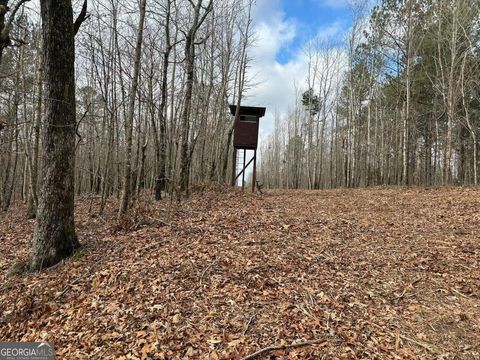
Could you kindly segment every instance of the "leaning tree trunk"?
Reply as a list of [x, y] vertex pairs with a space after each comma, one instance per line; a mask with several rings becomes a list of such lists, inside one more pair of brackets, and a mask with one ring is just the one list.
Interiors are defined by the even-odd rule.
[[30, 265], [32, 270], [36, 270], [53, 265], [72, 254], [79, 245], [74, 226], [74, 177], [75, 155], [76, 107], [75, 99], [74, 46], [74, 34], [73, 13], [71, 0], [41, 0], [41, 12], [44, 44], [45, 88], [45, 112], [41, 174], [42, 178], [38, 207], [36, 226], [33, 241], [32, 257]]

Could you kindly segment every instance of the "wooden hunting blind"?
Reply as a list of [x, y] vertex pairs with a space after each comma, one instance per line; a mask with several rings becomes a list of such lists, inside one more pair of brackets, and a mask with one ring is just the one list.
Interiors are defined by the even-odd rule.
[[[234, 125], [233, 148], [232, 184], [234, 187], [240, 175], [242, 178], [242, 189], [244, 188], [245, 182], [245, 171], [253, 161], [253, 172], [252, 191], [255, 191], [256, 177], [256, 160], [258, 140], [259, 126], [260, 118], [264, 116], [267, 108], [262, 107], [240, 106], [238, 117], [235, 121]], [[243, 161], [242, 169], [237, 175], [237, 154], [238, 150], [243, 150]], [[253, 150], [253, 158], [246, 164], [246, 154], [247, 150]], [[230, 105], [230, 115], [237, 116], [237, 105]]]

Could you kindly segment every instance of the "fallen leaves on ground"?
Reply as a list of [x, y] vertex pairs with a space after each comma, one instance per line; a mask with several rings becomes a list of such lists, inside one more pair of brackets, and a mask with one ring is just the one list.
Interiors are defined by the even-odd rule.
[[18, 258], [26, 258], [34, 222], [24, 219], [25, 209], [20, 205], [0, 218], [0, 268], [3, 280], [0, 289], [0, 340], [5, 341], [53, 341], [59, 358], [126, 359], [239, 359], [268, 346], [285, 345], [314, 340], [319, 342], [308, 346], [272, 352], [263, 356], [288, 359], [480, 359], [480, 193], [472, 188], [409, 189], [403, 188], [344, 189], [323, 191], [269, 191], [263, 196], [219, 188], [207, 188], [180, 205], [164, 202], [148, 204], [148, 216], [135, 218], [128, 233], [115, 223], [115, 204], [111, 203], [104, 216], [89, 216], [90, 205], [96, 211], [97, 199], [85, 197], [77, 201], [77, 230], [83, 246], [79, 253], [55, 267], [39, 273], [7, 277], [6, 273]]

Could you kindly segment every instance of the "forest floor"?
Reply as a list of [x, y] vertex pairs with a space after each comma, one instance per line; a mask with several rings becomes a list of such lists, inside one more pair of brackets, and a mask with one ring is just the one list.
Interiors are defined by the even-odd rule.
[[77, 203], [77, 231], [83, 247], [75, 256], [42, 273], [7, 276], [8, 271], [18, 258], [26, 258], [34, 222], [25, 220], [23, 205], [0, 216], [0, 340], [5, 341], [53, 341], [59, 359], [185, 359], [240, 359], [265, 347], [294, 344], [314, 339], [313, 344], [264, 353], [259, 359], [480, 359], [480, 191], [472, 188], [386, 188], [316, 191], [268, 191], [262, 196], [216, 187], [198, 192], [181, 205], [166, 202], [145, 204], [133, 211], [132, 220], [121, 225], [115, 222], [115, 204], [111, 203], [103, 216], [89, 216], [89, 207], [96, 213], [98, 199], [81, 198]]

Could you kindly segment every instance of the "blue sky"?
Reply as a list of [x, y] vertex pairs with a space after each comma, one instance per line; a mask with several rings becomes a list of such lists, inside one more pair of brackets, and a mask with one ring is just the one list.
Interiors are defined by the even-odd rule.
[[287, 116], [288, 112], [294, 105], [299, 91], [304, 88], [308, 70], [308, 62], [304, 50], [307, 42], [316, 37], [328, 42], [331, 47], [343, 47], [351, 22], [350, 10], [348, 6], [348, 0], [257, 0], [253, 13], [255, 41], [248, 54], [251, 58], [248, 75], [250, 82], [243, 105], [262, 106], [268, 107], [266, 116], [262, 119], [260, 129], [260, 140], [272, 133], [275, 113], [283, 117]]
[[[292, 22], [296, 28], [296, 35], [292, 42], [281, 48], [276, 58], [278, 62], [284, 64], [293, 58], [296, 52], [300, 50], [305, 42], [313, 37], [324, 29], [328, 29], [336, 25], [344, 30], [350, 26], [350, 14], [346, 0], [342, 0], [280, 0], [280, 6], [284, 13], [287, 20]], [[339, 31], [337, 40], [341, 42], [343, 33]]]
[[[259, 141], [260, 145], [273, 132], [276, 114], [283, 118], [287, 117], [289, 111], [294, 105], [299, 91], [306, 89], [306, 82], [308, 70], [308, 61], [304, 50], [307, 42], [314, 38], [321, 39], [330, 45], [326, 47], [343, 48], [351, 22], [351, 18], [347, 0], [257, 0], [253, 13], [255, 41], [249, 51], [250, 60], [248, 71], [249, 84], [242, 105], [261, 106], [267, 108], [265, 117], [261, 119]], [[252, 154], [247, 154], [248, 161]]]

